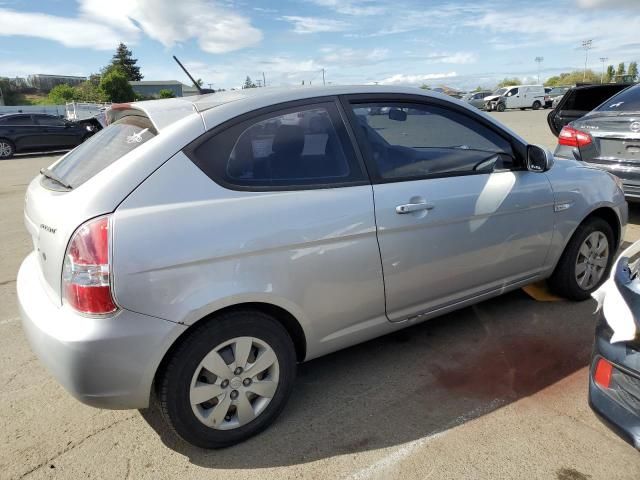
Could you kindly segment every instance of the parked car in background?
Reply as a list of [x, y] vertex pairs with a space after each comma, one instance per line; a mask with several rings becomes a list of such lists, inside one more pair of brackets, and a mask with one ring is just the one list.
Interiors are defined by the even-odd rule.
[[585, 85], [573, 87], [569, 89], [561, 96], [556, 99], [557, 103], [553, 110], [547, 115], [547, 122], [553, 134], [557, 137], [564, 126], [588, 113], [610, 97], [629, 87], [629, 84], [605, 84], [603, 85]]
[[16, 114], [8, 114], [0, 116], [0, 158], [10, 158], [16, 153], [35, 151], [61, 150], [72, 148], [80, 144], [94, 133], [91, 126], [68, 121], [52, 115], [42, 114], [31, 114], [20, 113]]
[[471, 92], [464, 95], [461, 99], [466, 102], [475, 107], [481, 110], [485, 108], [485, 98], [493, 94], [491, 91], [478, 91], [476, 92]]
[[485, 108], [488, 110], [494, 110], [500, 112], [510, 109], [518, 108], [522, 110], [529, 108], [536, 110], [542, 108], [545, 103], [545, 94], [543, 85], [520, 85], [507, 87], [496, 90], [492, 95], [485, 98]]
[[555, 155], [567, 158], [575, 158], [610, 172], [622, 179], [625, 195], [631, 200], [640, 200], [640, 84], [628, 88], [608, 99], [594, 110], [563, 128], [558, 137], [558, 144]]
[[573, 300], [586, 300], [606, 277], [627, 221], [627, 204], [614, 176], [572, 160], [556, 160], [549, 151], [528, 143], [476, 108], [421, 89], [384, 86], [336, 86], [280, 89], [252, 89], [113, 106], [108, 113], [109, 126], [41, 172], [27, 187], [24, 220], [35, 247], [19, 269], [17, 289], [23, 327], [34, 351], [66, 389], [83, 402], [102, 408], [146, 408], [154, 395], [168, 424], [188, 442], [208, 449], [240, 442], [266, 428], [279, 415], [292, 391], [297, 364], [546, 278], [555, 292]]
[[589, 404], [602, 421], [622, 438], [640, 450], [640, 242], [636, 242], [621, 254], [614, 267], [610, 278], [594, 295], [599, 303], [599, 319], [597, 325], [589, 379]]
[[[546, 94], [545, 103], [545, 108], [551, 108], [554, 106], [554, 102], [558, 101], [571, 87], [569, 86], [561, 86], [555, 87], [549, 89]], [[545, 87], [545, 91], [546, 91], [548, 87]]]

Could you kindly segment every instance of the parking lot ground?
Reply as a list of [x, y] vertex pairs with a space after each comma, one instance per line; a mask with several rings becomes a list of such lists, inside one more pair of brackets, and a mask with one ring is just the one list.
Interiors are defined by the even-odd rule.
[[[640, 479], [640, 454], [613, 434], [597, 420], [587, 405], [587, 369], [594, 331], [594, 302], [538, 302], [518, 291], [301, 365], [291, 401], [278, 421], [264, 433], [240, 445], [220, 451], [204, 451], [183, 443], [164, 428], [154, 408], [142, 412], [97, 410], [78, 403], [57, 384], [29, 350], [19, 322], [14, 283], [20, 261], [32, 248], [21, 219], [25, 186], [40, 168], [53, 162], [58, 155], [30, 155], [0, 162], [0, 478], [78, 478], [285, 479], [302, 478], [387, 479], [391, 478], [472, 479], [527, 478], [569, 480]], [[494, 115], [529, 140], [551, 147], [555, 142], [544, 121], [546, 112], [514, 111]], [[626, 230], [625, 242], [640, 239], [640, 208], [631, 205], [632, 226]]]

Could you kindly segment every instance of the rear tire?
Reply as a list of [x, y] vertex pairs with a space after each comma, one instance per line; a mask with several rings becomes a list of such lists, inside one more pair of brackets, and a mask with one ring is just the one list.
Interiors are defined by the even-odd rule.
[[12, 142], [4, 138], [0, 138], [0, 159], [6, 159], [10, 158], [14, 155], [15, 151], [15, 147]]
[[[593, 217], [579, 225], [567, 245], [549, 282], [549, 286], [557, 294], [571, 300], [578, 301], [586, 300], [609, 276], [615, 254], [614, 235], [612, 228], [606, 221], [598, 217]], [[600, 254], [596, 254], [599, 249], [603, 249]], [[603, 248], [606, 238], [606, 251]], [[593, 249], [589, 246], [593, 244]]]
[[535, 110], [539, 110], [541, 107], [542, 106], [540, 102], [539, 101], [535, 101], [533, 104], [532, 108]]
[[[296, 372], [296, 356], [293, 342], [284, 327], [272, 317], [259, 311], [246, 310], [226, 313], [193, 328], [168, 361], [157, 382], [157, 394], [162, 416], [175, 433], [189, 443], [199, 447], [211, 449], [227, 447], [243, 441], [263, 430], [274, 421], [283, 409], [292, 390]], [[262, 369], [261, 363], [269, 363], [269, 367]], [[207, 399], [201, 396], [204, 387]]]

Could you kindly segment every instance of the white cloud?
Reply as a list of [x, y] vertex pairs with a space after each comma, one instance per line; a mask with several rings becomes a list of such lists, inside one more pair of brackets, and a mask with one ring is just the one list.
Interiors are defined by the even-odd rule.
[[389, 58], [390, 51], [385, 48], [376, 48], [369, 50], [363, 50], [348, 48], [343, 48], [325, 47], [320, 50], [323, 55], [319, 58], [319, 62], [325, 65], [346, 66], [357, 66], [368, 65], [380, 62]]
[[448, 72], [446, 73], [420, 74], [413, 75], [409, 74], [396, 74], [382, 80], [378, 83], [385, 85], [416, 85], [430, 80], [452, 78], [457, 76], [457, 72]]
[[67, 18], [53, 15], [38, 13], [25, 13], [3, 8], [0, 8], [0, 36], [22, 36], [37, 37], [58, 42], [67, 47], [79, 47], [103, 50], [113, 49], [119, 41], [132, 41], [136, 36], [136, 32], [124, 32], [103, 24], [89, 19]]
[[371, 0], [310, 0], [315, 4], [320, 6], [327, 7], [341, 14], [359, 16], [379, 15], [385, 13], [387, 9], [386, 7]]
[[0, 35], [18, 35], [38, 37], [56, 41], [66, 46], [110, 50], [120, 41], [133, 42], [144, 34], [168, 47], [194, 38], [202, 50], [211, 53], [223, 53], [251, 46], [261, 41], [262, 33], [251, 25], [249, 19], [207, 0], [79, 0], [79, 15], [73, 18], [4, 9], [0, 9]]
[[629, 7], [640, 8], [640, 2], [637, 0], [577, 0], [577, 5], [582, 8], [601, 8], [624, 7]]
[[343, 31], [350, 27], [350, 24], [344, 21], [314, 17], [292, 16], [283, 16], [282, 19], [291, 23], [294, 25], [294, 32], [300, 34], [306, 34], [322, 32], [334, 32]]

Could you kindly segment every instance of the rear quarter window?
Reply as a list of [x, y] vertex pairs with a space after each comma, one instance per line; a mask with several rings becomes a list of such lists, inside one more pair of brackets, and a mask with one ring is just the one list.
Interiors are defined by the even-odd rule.
[[127, 116], [113, 123], [93, 136], [70, 152], [66, 157], [51, 168], [53, 172], [73, 188], [77, 187], [91, 178], [108, 166], [112, 164], [125, 155], [157, 135], [157, 132], [148, 118], [144, 116]]

